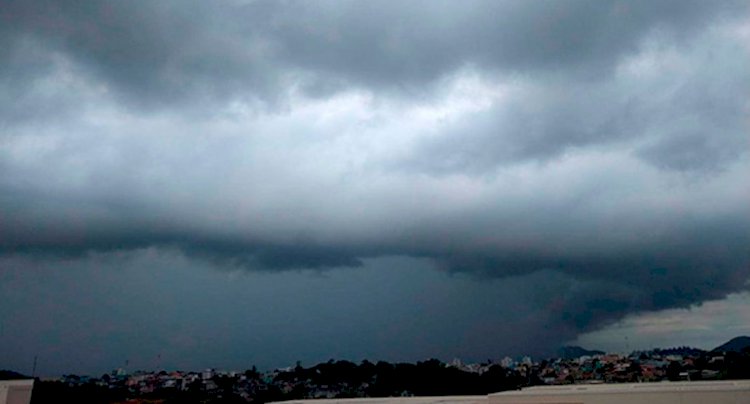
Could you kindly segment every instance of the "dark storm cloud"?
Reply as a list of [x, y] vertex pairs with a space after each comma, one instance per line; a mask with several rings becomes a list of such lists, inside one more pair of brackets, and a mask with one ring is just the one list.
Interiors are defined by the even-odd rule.
[[121, 254], [145, 249], [178, 250], [176, 262], [207, 260], [218, 267], [273, 271], [365, 266], [367, 260], [387, 256], [420, 257], [451, 273], [523, 283], [529, 305], [516, 308], [526, 331], [554, 344], [622, 318], [629, 313], [694, 305], [746, 289], [750, 268], [750, 196], [747, 191], [750, 58], [747, 3], [726, 1], [562, 2], [259, 2], [210, 6], [204, 3], [110, 2], [106, 3], [6, 2], [0, 10], [0, 43], [8, 50], [0, 58], [0, 248], [5, 257], [38, 256], [80, 261], [97, 254]]
[[[207, 8], [198, 1], [192, 4], [140, 3], [94, 2], [83, 4], [48, 2], [10, 2], [3, 8], [2, 17], [6, 30], [6, 41], [15, 52], [23, 52], [29, 47], [46, 47], [51, 52], [56, 52], [111, 88], [126, 105], [150, 108], [193, 100], [209, 102], [231, 96], [272, 98], [267, 85], [274, 87], [277, 79], [274, 69], [278, 66], [267, 66], [265, 54], [255, 48], [255, 36], [232, 31], [237, 23], [253, 24], [252, 20], [246, 21], [233, 17], [228, 21], [222, 19], [224, 12]], [[35, 65], [39, 68], [44, 68], [45, 59], [37, 59]], [[28, 86], [33, 77], [21, 77], [27, 79], [21, 85]]]
[[574, 1], [549, 4], [542, 2], [410, 2], [406, 5], [395, 2], [354, 3], [250, 2], [211, 7], [203, 3], [102, 2], [76, 3], [10, 1], [2, 8], [6, 44], [25, 40], [37, 41], [61, 51], [134, 102], [170, 103], [196, 99], [212, 102], [234, 98], [274, 98], [291, 77], [309, 89], [339, 89], [348, 85], [414, 91], [468, 64], [484, 69], [547, 75], [571, 74], [585, 81], [605, 75], [623, 55], [634, 51], [642, 37], [657, 30], [683, 43], [718, 18], [732, 16], [747, 10], [744, 2], [663, 1], [624, 2]]
[[466, 64], [477, 65], [482, 69], [521, 72], [525, 74], [572, 74], [580, 79], [598, 78], [612, 67], [622, 55], [634, 51], [639, 40], [653, 30], [662, 30], [677, 38], [689, 39], [693, 33], [718, 16], [728, 16], [735, 10], [745, 10], [741, 3], [723, 3], [720, 8], [701, 2], [613, 2], [579, 1], [554, 3], [514, 1], [498, 2], [445, 2], [413, 2], [395, 7], [393, 3], [379, 2], [364, 4], [350, 3], [342, 7], [334, 3], [328, 3], [323, 6], [308, 4], [275, 12], [272, 26], [275, 42], [284, 61], [295, 66], [313, 69], [323, 75], [349, 79], [353, 84], [409, 88], [438, 78]]
[[362, 265], [361, 257], [365, 255], [343, 249], [302, 244], [290, 245], [250, 246], [246, 244], [232, 245], [217, 243], [195, 243], [182, 247], [190, 252], [210, 259], [222, 264], [227, 264], [254, 269], [282, 270], [291, 268], [298, 269], [314, 269], [344, 267], [358, 267]]
[[[318, 245], [313, 241], [298, 240], [291, 242], [273, 243], [266, 240], [233, 238], [207, 235], [196, 235], [187, 229], [165, 224], [157, 224], [158, 218], [150, 222], [139, 217], [138, 223], [111, 218], [104, 220], [88, 217], [61, 222], [49, 217], [49, 223], [32, 223], [33, 219], [25, 219], [8, 215], [3, 220], [7, 227], [0, 236], [0, 254], [7, 255], [12, 254], [35, 255], [49, 259], [57, 257], [79, 259], [95, 252], [126, 251], [155, 246], [170, 249], [176, 248], [192, 257], [210, 261], [222, 266], [252, 270], [325, 269], [339, 267], [357, 267], [362, 265], [360, 257], [375, 255], [366, 252], [364, 248], [355, 249], [344, 246]], [[127, 206], [120, 212], [112, 212], [112, 216], [128, 216]], [[13, 208], [4, 203], [4, 211], [13, 212]]]

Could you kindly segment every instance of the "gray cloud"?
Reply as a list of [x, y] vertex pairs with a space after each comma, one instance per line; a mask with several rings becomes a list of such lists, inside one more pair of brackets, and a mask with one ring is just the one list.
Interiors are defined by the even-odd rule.
[[470, 114], [439, 129], [436, 135], [425, 140], [412, 159], [402, 165], [406, 168], [439, 174], [459, 171], [481, 174], [492, 171], [495, 167], [528, 160], [549, 161], [568, 151], [584, 147], [604, 147], [637, 145], [635, 153], [649, 163], [665, 169], [706, 171], [720, 169], [740, 156], [748, 146], [748, 106], [743, 97], [750, 89], [749, 61], [746, 49], [739, 49], [737, 43], [726, 43], [722, 34], [710, 30], [688, 46], [678, 47], [659, 35], [641, 45], [640, 52], [623, 60], [616, 73], [608, 80], [577, 81], [554, 79], [544, 80], [520, 79], [490, 108]]
[[621, 2], [576, 1], [553, 5], [533, 2], [429, 2], [353, 4], [256, 1], [213, 8], [199, 2], [184, 3], [92, 3], [76, 5], [53, 2], [10, 2], [3, 12], [7, 42], [32, 39], [60, 50], [133, 102], [163, 105], [186, 100], [219, 101], [230, 99], [276, 98], [280, 87], [295, 80], [310, 90], [356, 85], [372, 89], [382, 88], [415, 91], [467, 64], [486, 69], [535, 75], [570, 74], [582, 81], [605, 76], [623, 56], [635, 51], [643, 37], [656, 31], [684, 43], [718, 18], [726, 18], [747, 12], [744, 2], [724, 1], [717, 5], [699, 1]]
[[[748, 11], [744, 2], [596, 2], [590, 2], [362, 3], [246, 2], [213, 8], [201, 3], [90, 3], [79, 5], [38, 2], [10, 2], [0, 11], [2, 42], [9, 51], [0, 60], [0, 248], [5, 260], [25, 267], [58, 260], [86, 265], [92, 256], [178, 251], [163, 262], [265, 272], [288, 278], [298, 270], [367, 267], [369, 262], [395, 256], [418, 258], [443, 271], [440, 276], [464, 276], [512, 284], [524, 291], [520, 333], [533, 334], [552, 345], [619, 320], [630, 313], [689, 306], [747, 289], [750, 267], [750, 196], [746, 191], [750, 70]], [[462, 324], [479, 357], [494, 346], [479, 334], [501, 331], [498, 325], [483, 326], [491, 317], [502, 323], [513, 314], [502, 310]], [[457, 321], [478, 307], [456, 294], [457, 310], [435, 302], [435, 312]], [[521, 351], [510, 330], [507, 349]], [[446, 342], [430, 341], [436, 352], [446, 352]], [[441, 328], [423, 318], [424, 330]], [[489, 298], [497, 306], [510, 299]]]

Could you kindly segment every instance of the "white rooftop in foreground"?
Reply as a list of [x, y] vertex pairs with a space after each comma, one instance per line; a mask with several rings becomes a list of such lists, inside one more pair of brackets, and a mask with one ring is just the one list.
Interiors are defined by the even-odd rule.
[[533, 387], [517, 391], [508, 391], [489, 395], [489, 404], [540, 404], [544, 403], [567, 404], [623, 404], [638, 403], [661, 404], [750, 404], [750, 380], [740, 380], [738, 381], [682, 382], [574, 385], [562, 386], [543, 386]]
[[660, 404], [750, 404], [750, 380], [737, 380], [739, 381], [673, 382], [649, 383], [574, 385], [558, 386], [539, 386], [481, 396], [398, 397], [388, 398], [297, 400], [285, 402], [289, 404], [354, 404], [630, 404], [637, 403]]
[[[429, 397], [394, 397], [372, 398], [331, 399], [326, 399], [294, 400], [282, 402], [286, 404], [487, 404], [487, 396], [433, 396]], [[281, 404], [279, 403], [270, 403], [273, 404]]]

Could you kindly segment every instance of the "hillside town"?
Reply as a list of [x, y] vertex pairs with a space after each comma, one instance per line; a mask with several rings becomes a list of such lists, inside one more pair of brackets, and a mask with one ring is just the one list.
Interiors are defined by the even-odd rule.
[[296, 399], [487, 394], [494, 392], [538, 385], [550, 385], [606, 383], [750, 379], [750, 338], [739, 337], [710, 352], [686, 347], [633, 352], [627, 355], [584, 350], [574, 347], [561, 351], [561, 357], [537, 360], [530, 357], [514, 358], [506, 357], [498, 362], [465, 363], [458, 359], [445, 363], [434, 359], [413, 364], [362, 361], [359, 365], [348, 361], [330, 361], [307, 368], [301, 365], [261, 372], [254, 368], [243, 371], [231, 371], [208, 369], [201, 371], [129, 371], [121, 368], [97, 377], [69, 375], [54, 379], [38, 380], [32, 402], [45, 402], [49, 397], [69, 398], [79, 402], [204, 402], [260, 403]]

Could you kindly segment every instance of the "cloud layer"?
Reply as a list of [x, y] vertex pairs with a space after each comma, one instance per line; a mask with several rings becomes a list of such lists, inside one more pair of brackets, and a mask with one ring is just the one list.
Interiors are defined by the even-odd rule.
[[746, 2], [631, 1], [503, 2], [316, 3], [251, 1], [225, 4], [150, 2], [63, 4], [55, 2], [7, 2], [0, 12], [0, 42], [6, 51], [0, 62], [0, 249], [7, 256], [23, 255], [55, 259], [157, 247], [223, 267], [271, 271], [363, 266], [366, 260], [389, 256], [424, 258], [448, 272], [503, 279], [554, 279], [548, 291], [528, 297], [549, 314], [537, 327], [571, 330], [565, 338], [601, 327], [634, 312], [686, 307], [746, 289], [750, 270], [750, 191], [747, 185], [750, 143], [750, 16]]

